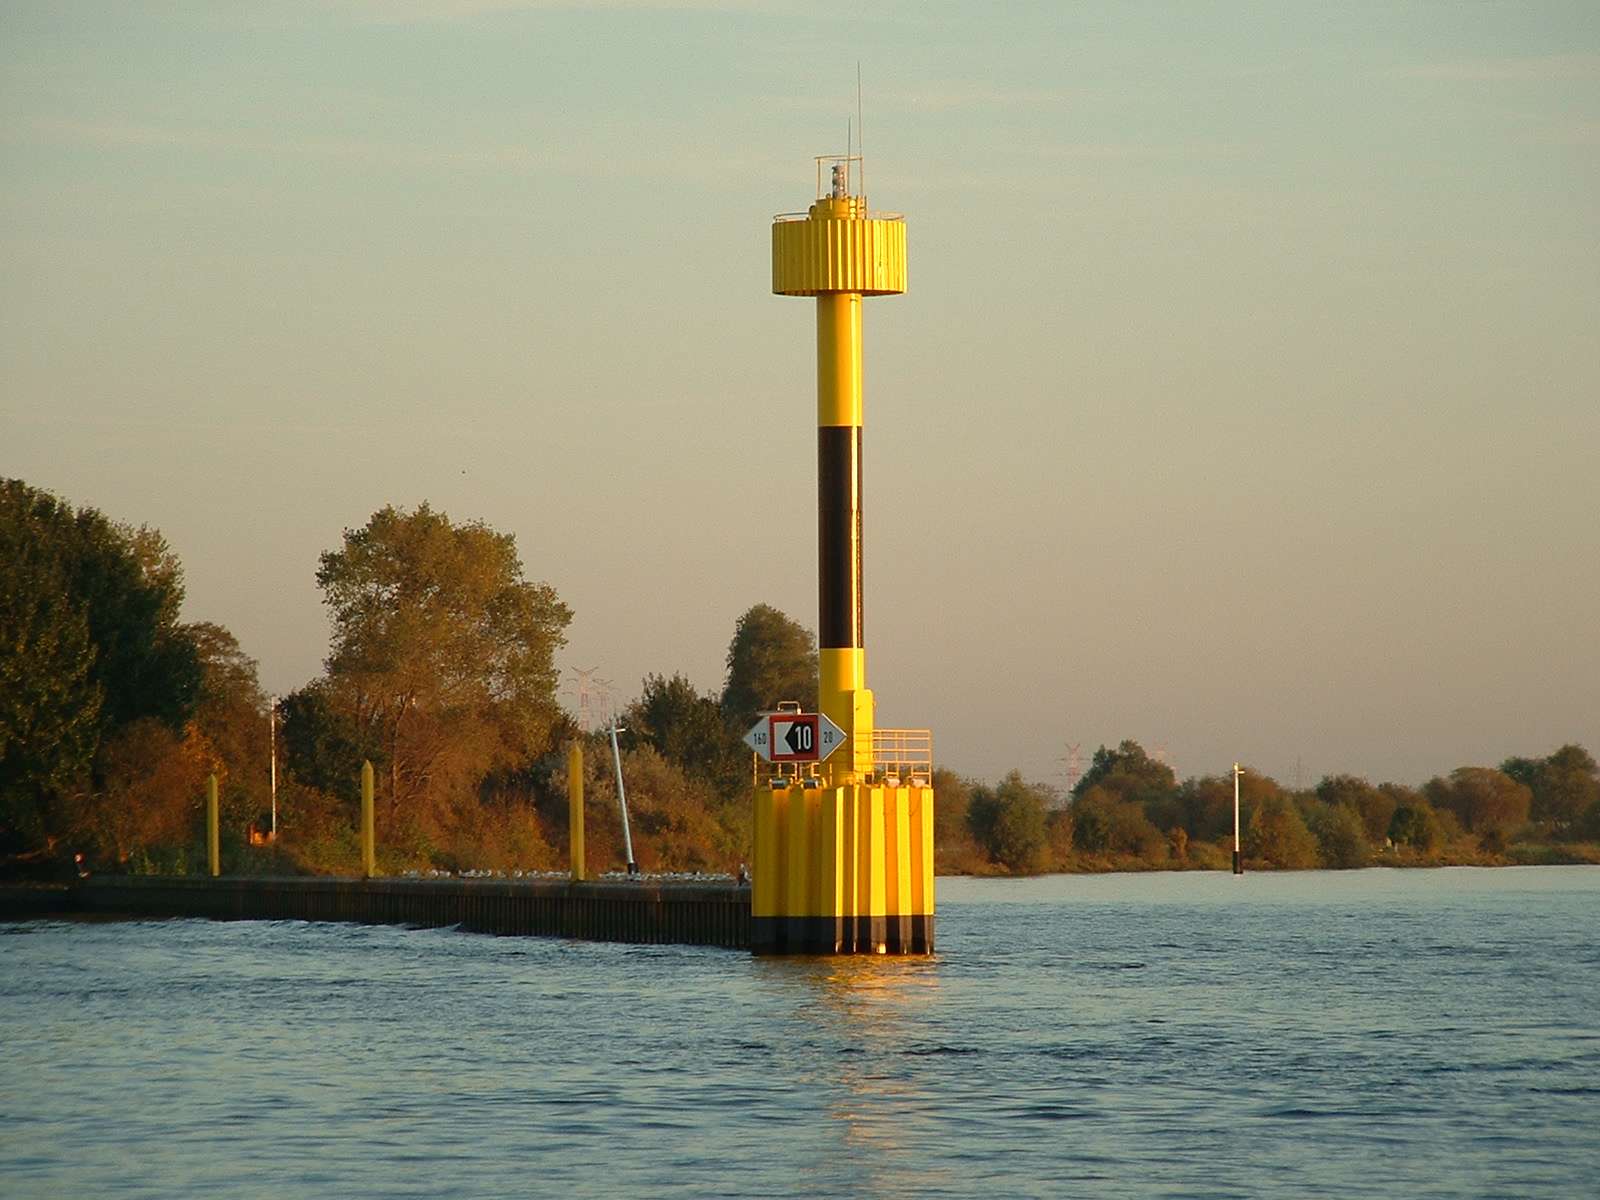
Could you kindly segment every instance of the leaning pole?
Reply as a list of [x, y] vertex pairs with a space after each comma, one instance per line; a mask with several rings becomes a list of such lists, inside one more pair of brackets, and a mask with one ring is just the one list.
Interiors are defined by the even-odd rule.
[[905, 223], [899, 215], [870, 213], [860, 187], [860, 156], [819, 157], [817, 198], [806, 213], [780, 215], [772, 226], [773, 290], [777, 295], [815, 297], [817, 314], [819, 715], [808, 728], [823, 739], [840, 738], [837, 750], [806, 764], [795, 739], [808, 737], [802, 714], [775, 714], [767, 734], [752, 733], [754, 747], [775, 749], [787, 729], [796, 770], [774, 773], [754, 789], [751, 938], [756, 953], [835, 953], [918, 954], [932, 952], [934, 940], [932, 741], [924, 731], [875, 731], [873, 693], [866, 685], [864, 633], [862, 302], [865, 297], [904, 293], [906, 276]]

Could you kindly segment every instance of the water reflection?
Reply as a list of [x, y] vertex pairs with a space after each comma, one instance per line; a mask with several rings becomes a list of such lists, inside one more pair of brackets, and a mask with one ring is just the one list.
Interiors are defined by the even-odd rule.
[[820, 1188], [843, 1186], [862, 1195], [901, 1195], [928, 1184], [928, 1171], [914, 1147], [925, 1143], [920, 1126], [935, 1104], [912, 1067], [916, 1056], [940, 1051], [927, 1042], [928, 1017], [940, 1005], [940, 976], [937, 958], [843, 956], [813, 959], [779, 958], [754, 960], [758, 984], [775, 1010], [788, 1011], [787, 1043], [801, 1048], [802, 1060], [794, 1063], [796, 1082], [830, 1120], [839, 1137], [826, 1162], [816, 1163], [811, 1183]]

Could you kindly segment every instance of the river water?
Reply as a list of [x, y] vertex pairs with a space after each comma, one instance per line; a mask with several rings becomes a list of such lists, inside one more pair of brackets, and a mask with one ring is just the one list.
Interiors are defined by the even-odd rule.
[[1600, 867], [1252, 874], [1207, 873], [939, 881], [939, 955], [927, 960], [763, 960], [720, 949], [591, 944], [394, 928], [271, 923], [41, 921], [0, 926], [0, 1195], [31, 1196], [1238, 1196], [1600, 1196]]

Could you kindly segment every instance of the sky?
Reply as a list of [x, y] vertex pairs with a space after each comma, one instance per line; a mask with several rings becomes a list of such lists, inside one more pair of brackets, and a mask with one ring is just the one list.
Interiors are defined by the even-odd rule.
[[314, 678], [329, 647], [316, 560], [383, 505], [433, 507], [514, 534], [528, 577], [550, 583], [576, 613], [559, 666], [595, 670], [625, 702], [653, 672], [719, 689], [735, 619], [761, 601], [816, 627], [813, 303], [770, 294], [769, 221], [814, 198], [814, 156], [844, 150], [860, 63], [871, 206], [907, 214], [909, 291], [866, 303], [866, 649], [880, 726], [932, 728], [937, 760], [968, 775], [1064, 782], [1069, 751], [1135, 738], [1188, 777], [1245, 763], [1287, 782], [1341, 772], [1406, 782], [1577, 741], [1600, 752], [1600, 12], [1589, 3], [526, 3], [461, 0], [167, 3], [0, 0], [0, 472], [166, 536], [187, 572], [186, 618], [226, 624], [280, 694]]

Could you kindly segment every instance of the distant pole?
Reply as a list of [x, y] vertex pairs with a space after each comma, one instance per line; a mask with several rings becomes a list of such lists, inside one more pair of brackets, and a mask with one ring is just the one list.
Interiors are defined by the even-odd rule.
[[276, 750], [276, 713], [278, 698], [274, 695], [270, 697], [269, 712], [271, 821], [271, 840], [276, 846], [278, 833], [277, 792]]
[[370, 879], [376, 876], [375, 850], [374, 773], [370, 760], [364, 760], [361, 774], [361, 840], [363, 877]]
[[1234, 837], [1233, 860], [1233, 875], [1243, 875], [1242, 852], [1240, 837], [1240, 777], [1242, 773], [1240, 765], [1236, 762], [1233, 767], [1234, 781]]
[[629, 875], [638, 875], [638, 869], [633, 852], [629, 822], [617, 735], [621, 729], [613, 719], [609, 731], [611, 744], [613, 751], [616, 779], [621, 815], [627, 871]]
[[209, 775], [207, 785], [207, 841], [209, 874], [214, 877], [220, 876], [220, 846], [218, 790], [217, 777], [214, 773]]
[[575, 739], [569, 749], [568, 766], [569, 820], [569, 861], [571, 876], [574, 881], [583, 881], [585, 877], [583, 754], [581, 742]]

